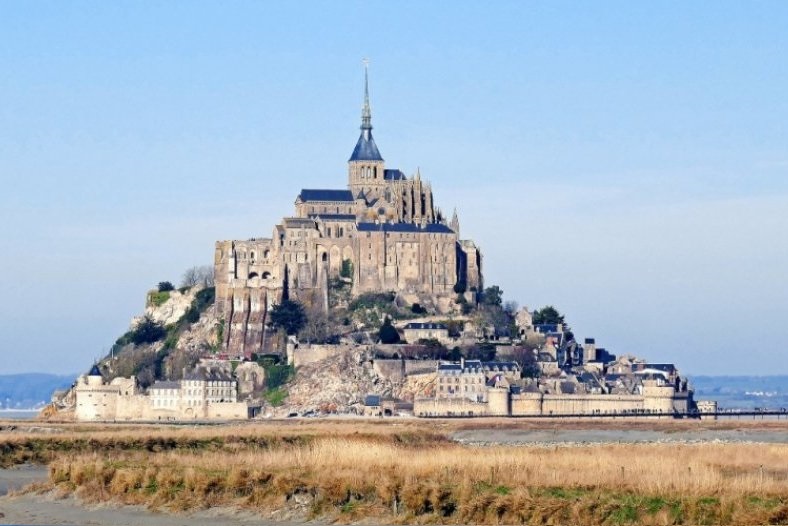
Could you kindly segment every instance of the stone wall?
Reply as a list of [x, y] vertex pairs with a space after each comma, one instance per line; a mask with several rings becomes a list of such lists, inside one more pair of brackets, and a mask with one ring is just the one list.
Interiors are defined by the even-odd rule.
[[292, 364], [296, 367], [317, 362], [332, 357], [355, 351], [366, 351], [371, 347], [368, 345], [345, 344], [341, 345], [301, 344], [292, 351]]
[[458, 399], [436, 399], [432, 398], [426, 399], [422, 398], [414, 400], [414, 415], [423, 417], [432, 416], [488, 416], [489, 412], [488, 403], [481, 403], [462, 398]]

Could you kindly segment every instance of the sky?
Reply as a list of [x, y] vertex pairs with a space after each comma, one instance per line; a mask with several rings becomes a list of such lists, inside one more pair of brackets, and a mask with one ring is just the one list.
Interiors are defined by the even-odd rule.
[[215, 240], [269, 236], [274, 224], [291, 213], [300, 188], [342, 188], [347, 184], [346, 163], [359, 134], [364, 57], [369, 57], [374, 136], [387, 165], [432, 181], [436, 201], [447, 214], [457, 207], [463, 238], [471, 238], [483, 249], [485, 282], [501, 286], [505, 298], [531, 308], [556, 305], [579, 338], [593, 337], [608, 351], [677, 364], [686, 374], [788, 374], [788, 33], [788, 2], [614, 2], [395, 2], [0, 1], [0, 290], [0, 374], [33, 371], [71, 374], [88, 369], [143, 310], [146, 291], [165, 279], [178, 283], [185, 268], [211, 263]]

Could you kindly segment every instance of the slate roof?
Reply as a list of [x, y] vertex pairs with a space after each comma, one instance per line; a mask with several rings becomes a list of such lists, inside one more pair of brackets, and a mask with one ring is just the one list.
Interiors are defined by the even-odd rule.
[[442, 363], [438, 365], [438, 371], [461, 371], [462, 369], [460, 364], [448, 363], [450, 364]]
[[540, 333], [553, 333], [558, 332], [558, 324], [535, 324], [534, 327], [535, 330]]
[[204, 367], [196, 367], [195, 369], [184, 375], [184, 380], [218, 381], [233, 381], [233, 377], [229, 374], [220, 370], [207, 369]]
[[483, 367], [491, 370], [497, 368], [500, 370], [513, 370], [519, 367], [516, 362], [510, 361], [504, 362], [483, 362]]
[[439, 323], [418, 323], [412, 322], [407, 324], [404, 328], [407, 329], [430, 329], [445, 330], [448, 328], [444, 325]]
[[307, 227], [312, 228], [315, 226], [315, 222], [313, 219], [303, 218], [284, 218], [283, 222], [286, 227]]
[[316, 201], [341, 202], [355, 202], [352, 193], [348, 190], [320, 189], [302, 189], [299, 195], [300, 199], [305, 202]]
[[405, 180], [406, 178], [405, 174], [401, 171], [397, 169], [384, 169], [384, 180]]
[[97, 365], [98, 364], [94, 364], [90, 370], [90, 371], [87, 376], [97, 376], [101, 377], [102, 375]]
[[364, 130], [361, 134], [357, 143], [350, 157], [349, 161], [384, 161], [378, 149], [372, 136], [371, 130]]
[[150, 386], [149, 390], [170, 389], [179, 389], [179, 382], [175, 381], [157, 381], [152, 385]]
[[367, 231], [369, 232], [373, 231], [392, 232], [434, 233], [449, 234], [454, 232], [448, 226], [438, 223], [427, 223], [422, 229], [421, 225], [409, 223], [373, 223], [365, 222], [358, 224], [358, 231], [363, 232]]
[[379, 395], [367, 395], [365, 398], [364, 402], [364, 406], [371, 407], [376, 406], [380, 406], [381, 402], [381, 396]]
[[308, 217], [312, 219], [319, 219], [325, 221], [356, 221], [356, 216], [352, 214], [308, 214]]

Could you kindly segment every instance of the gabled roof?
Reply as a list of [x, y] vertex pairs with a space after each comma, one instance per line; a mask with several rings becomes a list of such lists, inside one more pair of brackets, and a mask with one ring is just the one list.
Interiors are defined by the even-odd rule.
[[298, 197], [305, 202], [315, 201], [332, 202], [355, 202], [352, 193], [348, 190], [322, 189], [302, 189]]
[[361, 134], [348, 162], [359, 161], [384, 161], [378, 149], [372, 136], [371, 130], [364, 130]]
[[438, 223], [428, 223], [423, 226], [411, 223], [373, 223], [365, 222], [358, 224], [358, 231], [362, 232], [365, 231], [398, 232], [419, 233], [433, 233], [450, 234], [454, 232], [448, 226]]

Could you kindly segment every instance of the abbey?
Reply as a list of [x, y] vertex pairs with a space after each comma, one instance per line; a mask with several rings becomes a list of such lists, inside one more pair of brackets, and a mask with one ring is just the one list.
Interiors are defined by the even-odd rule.
[[471, 240], [460, 240], [459, 220], [456, 211], [450, 221], [436, 205], [430, 183], [422, 179], [418, 170], [410, 178], [398, 169], [388, 169], [373, 138], [366, 68], [360, 136], [348, 162], [348, 183], [346, 189], [302, 189], [295, 201], [295, 213], [274, 227], [272, 237], [216, 242], [215, 275], [217, 309], [225, 324], [223, 348], [231, 355], [250, 355], [264, 346], [264, 329], [268, 310], [284, 298], [297, 299], [311, 304], [318, 303], [327, 308], [329, 283], [341, 275], [352, 282], [352, 294], [393, 291], [408, 299], [433, 305], [437, 311], [452, 310], [457, 293], [465, 294], [469, 301], [475, 301], [475, 293], [483, 287], [481, 252]]

